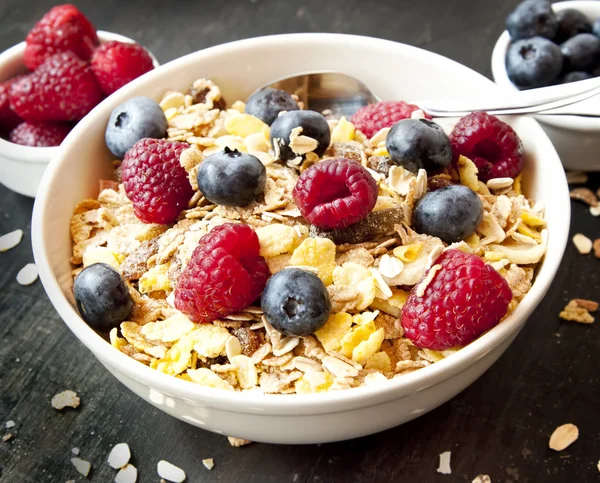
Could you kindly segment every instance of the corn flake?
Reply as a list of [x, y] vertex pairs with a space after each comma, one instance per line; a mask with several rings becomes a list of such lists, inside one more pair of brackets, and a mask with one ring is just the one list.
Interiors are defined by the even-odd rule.
[[228, 134], [242, 137], [244, 138], [250, 135], [263, 132], [268, 133], [270, 128], [261, 120], [249, 114], [238, 114], [229, 116], [225, 120], [225, 128]]
[[319, 372], [313, 371], [315, 372], [307, 373], [295, 381], [295, 389], [298, 394], [304, 394], [326, 392], [332, 385], [334, 381], [334, 377], [331, 373]]
[[291, 252], [298, 246], [300, 240], [296, 231], [293, 227], [281, 224], [271, 224], [263, 227], [260, 227], [255, 230], [260, 242], [260, 255], [264, 257], [272, 257]]
[[382, 327], [371, 334], [367, 340], [359, 343], [352, 351], [352, 360], [362, 365], [366, 363], [369, 358], [381, 349], [381, 345], [385, 336], [385, 332]]
[[391, 364], [391, 360], [389, 356], [386, 352], [380, 351], [382, 352], [377, 352], [370, 356], [366, 362], [365, 369], [370, 369], [377, 370], [383, 373], [387, 373], [391, 372], [392, 368]]
[[191, 332], [196, 326], [188, 317], [180, 313], [178, 313], [162, 321], [152, 322], [142, 326], [141, 332], [148, 340], [159, 340], [163, 342], [175, 342]]
[[209, 369], [205, 368], [195, 369], [189, 369], [186, 374], [188, 375], [192, 382], [205, 386], [211, 387], [219, 389], [230, 390], [234, 390], [233, 386]]
[[342, 338], [341, 343], [341, 348], [340, 353], [346, 357], [351, 357], [355, 348], [361, 343], [368, 340], [371, 335], [377, 330], [374, 322], [369, 322], [369, 323], [355, 327]]
[[158, 291], [167, 291], [171, 290], [171, 284], [168, 275], [170, 263], [165, 263], [167, 264], [156, 265], [142, 275], [139, 280], [138, 284], [139, 292], [143, 294]]
[[333, 271], [333, 282], [336, 289], [342, 292], [354, 295], [353, 300], [356, 310], [362, 310], [368, 307], [374, 301], [376, 290], [375, 281], [370, 270], [362, 266], [352, 262], [348, 262], [343, 265], [335, 267]]
[[414, 244], [405, 245], [394, 248], [393, 251], [394, 256], [404, 262], [409, 262], [414, 261], [417, 257], [423, 245], [422, 243], [412, 243]]
[[466, 186], [476, 192], [478, 192], [479, 188], [479, 181], [477, 177], [478, 170], [476, 166], [470, 159], [466, 157], [461, 155], [458, 160], [457, 164], [459, 173], [460, 181], [462, 185]]
[[345, 312], [341, 312], [330, 316], [326, 323], [320, 328], [314, 334], [321, 343], [326, 351], [335, 351], [340, 348], [342, 339], [349, 331], [352, 325], [353, 319], [351, 315]]
[[333, 130], [331, 134], [331, 143], [338, 142], [349, 142], [354, 140], [355, 130], [355, 126], [344, 117], [341, 118]]
[[119, 261], [115, 255], [108, 247], [98, 246], [88, 246], [83, 253], [83, 266], [86, 267], [96, 263], [104, 263], [109, 265], [118, 270], [120, 265]]
[[308, 266], [318, 269], [318, 275], [325, 285], [330, 285], [333, 280], [332, 276], [335, 266], [336, 247], [335, 243], [328, 239], [316, 237], [317, 238], [306, 238], [294, 251], [289, 265], [296, 266]]

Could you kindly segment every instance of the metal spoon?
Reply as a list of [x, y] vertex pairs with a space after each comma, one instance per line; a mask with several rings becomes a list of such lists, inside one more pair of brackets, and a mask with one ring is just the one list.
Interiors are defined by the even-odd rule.
[[[503, 115], [512, 114], [555, 114], [582, 115], [590, 117], [600, 117], [600, 95], [593, 104], [579, 103], [600, 93], [600, 79], [596, 78], [566, 84], [498, 95], [492, 97], [465, 99], [411, 101], [433, 117], [455, 117], [462, 116], [474, 111], [485, 111], [491, 114]], [[268, 84], [268, 86], [296, 94], [303, 103], [306, 108], [319, 112], [330, 111], [332, 116], [350, 116], [362, 106], [379, 101], [381, 99], [358, 79], [338, 72], [308, 72], [284, 78]]]

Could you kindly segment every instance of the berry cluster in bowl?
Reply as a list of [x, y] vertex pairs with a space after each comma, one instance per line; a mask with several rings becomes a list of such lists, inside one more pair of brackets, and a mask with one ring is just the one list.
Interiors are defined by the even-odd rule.
[[96, 30], [89, 20], [74, 5], [64, 4], [53, 8], [42, 17], [27, 35], [23, 61], [29, 72], [0, 82], [0, 136], [16, 144], [35, 147], [59, 146], [75, 124], [80, 120], [104, 98], [129, 82], [154, 68], [153, 58], [140, 44], [115, 41], [100, 43]]
[[476, 339], [508, 317], [532, 286], [535, 270], [547, 250], [547, 233], [543, 205], [527, 198], [520, 187], [525, 154], [517, 133], [499, 118], [480, 112], [463, 117], [449, 131], [427, 118], [418, 107], [398, 100], [364, 106], [351, 118], [329, 119], [304, 107], [296, 96], [267, 87], [228, 107], [217, 84], [201, 78], [186, 92], [167, 92], [159, 103], [145, 97], [134, 97], [113, 110], [105, 132], [106, 145], [116, 158], [114, 180], [100, 180], [100, 196], [80, 202], [71, 218], [74, 299], [82, 318], [119, 351], [161, 372], [194, 383], [221, 389], [283, 394], [323, 392], [381, 383], [438, 362]]
[[506, 53], [505, 63], [508, 77], [519, 90], [572, 82], [600, 76], [600, 19], [589, 19], [581, 12], [575, 9], [569, 8], [554, 12], [549, 1], [542, 0], [525, 0], [506, 18], [506, 25], [511, 39], [511, 43]]

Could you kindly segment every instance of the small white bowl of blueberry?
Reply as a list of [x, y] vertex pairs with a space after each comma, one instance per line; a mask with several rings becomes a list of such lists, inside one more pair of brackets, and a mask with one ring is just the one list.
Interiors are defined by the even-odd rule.
[[[492, 56], [492, 74], [497, 84], [512, 90], [523, 90], [580, 81], [600, 76], [600, 2], [595, 0], [568, 1], [551, 4], [544, 0], [524, 0], [506, 18], [507, 29], [497, 41]], [[536, 117], [555, 145], [565, 168], [589, 171], [600, 170], [600, 117], [577, 115], [537, 115]], [[600, 95], [582, 102], [598, 104], [600, 114]]]

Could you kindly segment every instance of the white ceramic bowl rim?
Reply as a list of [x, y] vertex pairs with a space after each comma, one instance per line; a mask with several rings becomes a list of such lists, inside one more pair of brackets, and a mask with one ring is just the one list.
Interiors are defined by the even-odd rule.
[[[0, 138], [0, 151], [13, 159], [29, 163], [46, 163], [59, 153], [60, 146], [48, 147], [33, 147], [16, 144], [2, 138]], [[23, 56], [26, 44], [25, 40], [0, 53], [0, 73], [5, 64]], [[134, 40], [120, 34], [99, 30], [98, 29], [97, 34], [101, 42], [116, 41], [127, 43], [134, 43]], [[159, 63], [152, 53], [148, 51], [153, 61], [155, 68], [159, 67]]]
[[[550, 276], [543, 280], [538, 279], [514, 313], [493, 329], [455, 354], [434, 364], [378, 385], [324, 393], [301, 395], [274, 395], [252, 392], [224, 391], [198, 385], [164, 374], [140, 363], [117, 350], [92, 330], [81, 318], [62, 291], [50, 266], [49, 258], [42, 235], [52, 221], [43, 218], [43, 207], [50, 202], [49, 187], [63, 159], [58, 155], [47, 168], [36, 199], [33, 216], [32, 241], [40, 278], [51, 301], [62, 318], [72, 331], [103, 363], [116, 367], [129, 377], [151, 388], [196, 402], [200, 401], [234, 412], [280, 414], [292, 415], [333, 413], [373, 405], [373, 397], [377, 395], [379, 404], [397, 398], [400, 391], [407, 396], [412, 392], [420, 391], [470, 366], [472, 362], [485, 356], [516, 331], [544, 296], [560, 263], [569, 233], [551, 233], [553, 250], [547, 254], [544, 264]], [[120, 90], [120, 98], [125, 98], [137, 95], [136, 90], [164, 70], [185, 65], [192, 60], [199, 63], [204, 59], [226, 54], [241, 48], [258, 48], [276, 43], [294, 49], [299, 41], [304, 45], [319, 46], [329, 42], [342, 43], [349, 49], [367, 43], [375, 48], [395, 52], [402, 50], [403, 55], [416, 58], [428, 56], [438, 64], [440, 72], [466, 68], [445, 57], [413, 47], [385, 40], [344, 34], [316, 34], [310, 33], [261, 37], [237, 41], [213, 47], [181, 57], [137, 79]], [[99, 121], [97, 115], [109, 99], [100, 104], [73, 129], [62, 145], [67, 146], [77, 142], [89, 126]], [[533, 119], [524, 119], [531, 131], [552, 151], [552, 146], [539, 125]], [[568, 190], [564, 181], [563, 193], [556, 193], [568, 201]], [[486, 80], [493, 87], [493, 83], [472, 70], [472, 75]], [[567, 208], [564, 224], [568, 224], [569, 212]], [[556, 156], [557, 168], [561, 164]]]
[[[510, 34], [505, 30], [500, 36], [496, 43], [492, 54], [491, 65], [494, 80], [500, 86], [515, 91], [519, 90], [509, 79], [506, 71], [505, 62], [505, 58], [508, 47], [510, 43]], [[588, 131], [595, 132], [600, 131], [600, 118], [561, 115], [557, 116], [545, 115], [538, 115], [534, 117], [542, 123], [569, 130], [580, 131]], [[553, 10], [558, 11], [569, 8], [579, 10], [589, 17], [594, 14], [596, 18], [600, 18], [600, 1], [596, 0], [572, 0], [552, 4]]]

